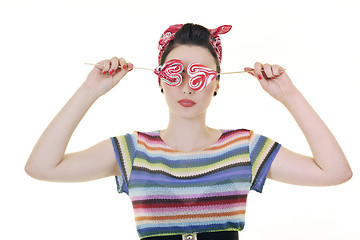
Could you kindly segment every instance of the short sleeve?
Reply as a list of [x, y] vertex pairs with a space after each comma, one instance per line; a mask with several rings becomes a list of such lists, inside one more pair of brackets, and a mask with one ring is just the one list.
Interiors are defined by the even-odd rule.
[[111, 139], [113, 146], [115, 155], [121, 172], [121, 176], [115, 176], [117, 187], [117, 191], [120, 193], [124, 192], [129, 195], [128, 185], [135, 156], [136, 151], [137, 135], [136, 133], [132, 134], [128, 134], [116, 137], [112, 137]]
[[261, 193], [269, 170], [272, 163], [277, 154], [280, 149], [281, 145], [278, 143], [264, 136], [255, 133], [251, 130], [250, 135], [249, 150], [252, 169], [252, 182], [251, 189]]

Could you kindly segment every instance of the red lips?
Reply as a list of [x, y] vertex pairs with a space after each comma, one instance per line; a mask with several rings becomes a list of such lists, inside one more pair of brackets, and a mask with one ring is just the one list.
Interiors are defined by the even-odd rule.
[[184, 107], [191, 107], [195, 105], [196, 103], [193, 101], [189, 99], [182, 99], [177, 102]]

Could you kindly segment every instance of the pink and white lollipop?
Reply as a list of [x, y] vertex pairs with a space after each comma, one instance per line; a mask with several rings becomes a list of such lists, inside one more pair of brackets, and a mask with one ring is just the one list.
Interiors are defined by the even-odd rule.
[[199, 91], [203, 89], [215, 79], [218, 75], [218, 73], [214, 70], [207, 67], [201, 64], [197, 63], [193, 63], [188, 66], [187, 71], [190, 77], [189, 83], [190, 87], [196, 91]]
[[171, 86], [179, 86], [182, 82], [182, 77], [181, 73], [183, 72], [184, 68], [183, 64], [181, 60], [175, 59], [173, 59], [168, 61], [164, 64], [156, 68], [154, 71], [160, 78], [163, 81], [168, 85]]

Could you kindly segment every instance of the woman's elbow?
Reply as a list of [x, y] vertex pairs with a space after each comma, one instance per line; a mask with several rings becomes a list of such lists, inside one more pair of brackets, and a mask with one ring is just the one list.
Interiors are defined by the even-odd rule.
[[40, 167], [28, 162], [25, 166], [24, 169], [25, 173], [29, 176], [35, 179], [39, 180], [48, 181], [49, 174], [49, 170], [43, 169], [45, 168]]
[[342, 183], [349, 181], [352, 178], [353, 174], [352, 170], [349, 164], [348, 163], [348, 162], [345, 158], [345, 162], [347, 163], [342, 172], [342, 180], [341, 184]]
[[33, 178], [38, 179], [40, 178], [40, 175], [38, 170], [36, 170], [36, 168], [27, 163], [25, 166], [24, 170], [27, 175]]
[[353, 174], [353, 173], [351, 169], [349, 169], [344, 175], [342, 184], [343, 183], [348, 181], [352, 178]]
[[333, 175], [331, 182], [330, 180], [330, 185], [337, 185], [342, 184], [348, 181], [352, 178], [353, 174], [351, 169], [346, 170], [341, 172], [339, 172]]

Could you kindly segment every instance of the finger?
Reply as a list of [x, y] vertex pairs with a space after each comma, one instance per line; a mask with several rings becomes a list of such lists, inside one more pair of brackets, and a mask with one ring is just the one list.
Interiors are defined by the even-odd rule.
[[128, 65], [125, 60], [126, 59], [120, 58], [117, 60], [119, 61], [119, 65], [117, 70], [116, 70], [114, 75], [113, 78], [114, 83], [116, 84], [127, 74], [128, 70], [127, 64]]
[[127, 63], [124, 58], [120, 58], [119, 60], [120, 66], [121, 69], [127, 71], [128, 69]]
[[260, 80], [262, 80], [264, 77], [262, 72], [263, 66], [261, 63], [257, 62], [256, 62], [254, 66], [254, 73], [256, 77]]
[[272, 70], [275, 77], [278, 77], [280, 75], [279, 70], [281, 67], [278, 65], [272, 65]]
[[134, 67], [132, 63], [128, 62], [130, 63], [127, 63], [128, 69], [128, 71], [132, 71]]
[[105, 60], [102, 62], [103, 68], [102, 69], [102, 73], [105, 74], [109, 71], [110, 67], [110, 61], [109, 60]]
[[117, 70], [119, 65], [119, 61], [117, 57], [112, 57], [114, 58], [111, 58], [110, 62], [110, 66], [109, 73], [112, 74]]
[[264, 75], [266, 76], [263, 76], [267, 79], [271, 79], [275, 77], [274, 76], [272, 70], [272, 66], [269, 64], [264, 64], [263, 68], [264, 70]]
[[245, 67], [244, 70], [245, 71], [252, 75], [252, 76], [256, 76], [254, 74], [254, 69], [249, 67]]
[[280, 72], [281, 69], [283, 69], [281, 66], [277, 65], [273, 65], [272, 68], [273, 75], [276, 77], [280, 76], [281, 73]]
[[95, 64], [94, 68], [95, 68], [101, 71], [101, 73], [104, 67], [104, 62], [107, 60], [103, 60]]

